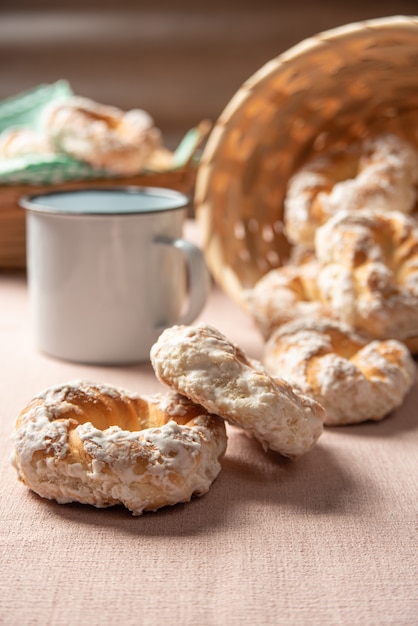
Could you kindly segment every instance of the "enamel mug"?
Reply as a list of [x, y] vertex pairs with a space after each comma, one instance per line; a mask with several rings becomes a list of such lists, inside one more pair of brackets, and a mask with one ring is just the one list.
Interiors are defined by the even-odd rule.
[[199, 314], [207, 300], [210, 284], [209, 275], [201, 249], [182, 237], [189, 199], [179, 192], [163, 188], [140, 187], [106, 188], [62, 191], [22, 197], [19, 204], [26, 210], [27, 260], [29, 303], [36, 344], [41, 351], [63, 359], [90, 364], [123, 364], [148, 361], [150, 349], [163, 329], [175, 324], [190, 324]]

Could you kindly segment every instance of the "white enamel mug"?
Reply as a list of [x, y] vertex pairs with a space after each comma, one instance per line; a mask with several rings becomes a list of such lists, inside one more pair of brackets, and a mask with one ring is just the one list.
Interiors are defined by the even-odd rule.
[[112, 188], [60, 191], [21, 198], [20, 205], [26, 209], [27, 265], [30, 308], [36, 343], [40, 350], [53, 356], [72, 361], [95, 364], [123, 364], [148, 361], [150, 349], [163, 329], [174, 324], [191, 324], [204, 307], [210, 288], [209, 275], [201, 249], [182, 237], [187, 211], [188, 197], [176, 191], [159, 188], [135, 187]]

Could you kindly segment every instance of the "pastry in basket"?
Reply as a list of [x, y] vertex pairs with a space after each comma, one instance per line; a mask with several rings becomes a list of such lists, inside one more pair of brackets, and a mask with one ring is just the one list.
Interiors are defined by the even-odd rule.
[[293, 175], [288, 184], [284, 208], [284, 223], [286, 235], [290, 242], [313, 246], [316, 229], [338, 211], [343, 210], [350, 212], [363, 208], [385, 210], [396, 210], [405, 213], [411, 213], [416, 206], [418, 195], [418, 150], [407, 141], [399, 136], [387, 133], [370, 138], [358, 143], [317, 154], [309, 160]]
[[317, 284], [317, 277], [321, 266], [316, 258], [311, 258], [306, 262], [290, 264], [267, 272], [251, 289], [247, 289], [244, 294], [246, 308], [265, 339], [269, 337], [274, 329], [289, 321], [299, 318], [312, 319], [312, 318], [333, 317], [333, 312], [330, 305], [322, 300]]
[[4, 130], [0, 135], [0, 160], [5, 159], [10, 159], [27, 155], [38, 154], [54, 154], [54, 147], [47, 135], [43, 132], [24, 127], [15, 127]]
[[270, 448], [292, 458], [298, 457], [311, 449], [323, 431], [324, 410], [316, 401], [292, 388], [285, 380], [270, 377], [259, 362], [249, 359], [240, 348], [232, 343], [218, 330], [206, 324], [194, 326], [174, 326], [164, 331], [151, 349], [151, 361], [158, 379], [163, 383], [201, 405], [209, 412], [220, 416], [232, 424], [240, 427], [260, 441], [264, 448]]
[[360, 335], [344, 324], [335, 320], [298, 320], [284, 325], [275, 331], [265, 345], [262, 363], [272, 376], [281, 376], [299, 388], [304, 393], [311, 396], [325, 408], [325, 425], [355, 424], [369, 420], [380, 420], [401, 405], [406, 395], [416, 381], [416, 367], [410, 352], [403, 343], [395, 340], [373, 341]]
[[418, 348], [418, 224], [413, 218], [398, 211], [382, 211], [361, 210], [354, 212], [340, 211], [317, 230], [315, 241], [316, 254], [322, 265], [317, 281], [322, 300], [329, 304], [337, 318], [377, 339], [392, 338], [402, 340], [415, 352]]
[[259, 280], [252, 289], [246, 291], [245, 300], [247, 309], [266, 339], [275, 328], [288, 321], [300, 318], [310, 319], [331, 318], [338, 319], [376, 339], [394, 338], [405, 342], [413, 353], [418, 352], [418, 225], [415, 219], [398, 211], [359, 210], [354, 212], [339, 211], [316, 231], [314, 256], [309, 257], [307, 262], [295, 263], [272, 270]]
[[128, 176], [136, 174], [145, 168], [154, 151], [161, 147], [161, 131], [155, 127], [152, 117], [142, 109], [135, 109], [125, 112], [117, 107], [98, 103], [91, 99], [79, 96], [73, 97], [58, 101], [47, 107], [43, 115], [43, 126], [57, 150], [66, 153], [95, 167], [114, 173]]
[[224, 421], [183, 397], [171, 392], [167, 395], [141, 396], [107, 385], [83, 381], [78, 381], [48, 389], [36, 396], [23, 410], [17, 419], [15, 439], [15, 465], [20, 479], [35, 492], [45, 498], [54, 499], [60, 503], [77, 502], [102, 507], [123, 504], [135, 515], [169, 505], [189, 501], [193, 495], [205, 495], [221, 469], [220, 462], [226, 448], [226, 433]]

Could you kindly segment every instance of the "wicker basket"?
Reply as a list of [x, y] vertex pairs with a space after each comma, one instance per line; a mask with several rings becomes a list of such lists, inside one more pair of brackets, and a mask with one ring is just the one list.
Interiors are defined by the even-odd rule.
[[324, 32], [304, 41], [269, 62], [246, 82], [227, 105], [211, 132], [201, 159], [197, 176], [195, 198], [195, 212], [203, 236], [206, 259], [215, 280], [226, 293], [243, 305], [242, 293], [270, 269], [280, 266], [288, 256], [290, 247], [283, 233], [282, 219], [284, 198], [288, 180], [302, 162], [316, 151], [326, 149], [332, 145], [343, 145], [371, 133], [393, 129], [418, 143], [418, 17], [397, 16], [357, 23]]

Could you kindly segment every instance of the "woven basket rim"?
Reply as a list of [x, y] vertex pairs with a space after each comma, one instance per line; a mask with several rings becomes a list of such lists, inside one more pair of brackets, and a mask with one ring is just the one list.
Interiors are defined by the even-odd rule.
[[246, 98], [250, 98], [252, 90], [257, 84], [276, 72], [282, 65], [301, 57], [320, 47], [331, 44], [334, 40], [365, 33], [366, 29], [391, 29], [395, 27], [400, 29], [407, 28], [418, 29], [418, 16], [395, 15], [390, 17], [377, 18], [345, 24], [340, 26], [322, 31], [299, 42], [265, 63], [246, 80], [225, 106], [209, 136], [200, 161], [201, 164], [205, 162], [207, 154], [211, 154], [211, 147], [213, 143], [218, 143], [219, 137], [215, 132], [220, 123], [225, 123], [244, 102]]

